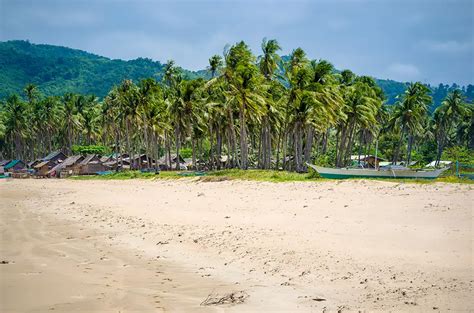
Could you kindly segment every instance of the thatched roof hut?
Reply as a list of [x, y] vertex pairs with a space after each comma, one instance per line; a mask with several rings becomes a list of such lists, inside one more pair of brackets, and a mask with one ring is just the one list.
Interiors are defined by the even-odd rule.
[[80, 162], [85, 158], [81, 155], [75, 155], [65, 159], [64, 161], [56, 165], [46, 173], [50, 176], [55, 177], [65, 177], [70, 175], [74, 175], [79, 173], [79, 167], [78, 169], [79, 162]]
[[54, 165], [54, 162], [52, 161], [42, 161], [39, 163], [32, 167], [35, 171], [35, 175], [41, 177], [45, 177], [49, 171]]
[[52, 152], [42, 159], [44, 161], [51, 161], [57, 164], [57, 163], [61, 163], [63, 161], [67, 159], [67, 157], [63, 152], [59, 151], [55, 151], [53, 152]]
[[[168, 154], [164, 154], [166, 155], [164, 156], [158, 160], [158, 164], [169, 164], [169, 159]], [[177, 158], [177, 154], [171, 154], [171, 163], [174, 164], [176, 163]], [[179, 163], [181, 164], [185, 164], [186, 162], [184, 158], [180, 155], [179, 158]]]
[[153, 158], [154, 157], [149, 156], [146, 154], [137, 154], [130, 157], [123, 159], [127, 161], [128, 161], [132, 168], [136, 169], [137, 168], [149, 168], [153, 167], [156, 162]]
[[40, 163], [43, 161], [41, 159], [37, 159], [32, 161], [31, 161], [27, 163], [28, 168], [35, 168], [33, 167]]
[[80, 173], [82, 175], [89, 175], [94, 174], [108, 170], [109, 168], [105, 166], [98, 154], [89, 154], [79, 163]]
[[23, 161], [19, 160], [12, 160], [7, 164], [3, 166], [5, 171], [8, 172], [12, 172], [20, 170], [25, 168], [26, 166], [26, 165]]
[[[360, 161], [363, 162], [364, 162], [365, 167], [372, 168], [376, 168], [380, 167], [380, 162], [386, 161], [386, 160], [380, 157], [376, 157], [373, 155], [360, 155]], [[359, 155], [351, 155], [351, 160], [354, 162], [358, 162], [359, 160]]]

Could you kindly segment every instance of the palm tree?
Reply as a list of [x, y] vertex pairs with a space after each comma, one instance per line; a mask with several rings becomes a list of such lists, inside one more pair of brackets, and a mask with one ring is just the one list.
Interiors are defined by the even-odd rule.
[[361, 129], [375, 128], [377, 124], [376, 117], [382, 104], [382, 100], [379, 95], [374, 81], [369, 77], [362, 76], [355, 79], [353, 83], [345, 88], [344, 93], [345, 104], [344, 109], [344, 114], [348, 117], [340, 122], [340, 138], [336, 162], [336, 166], [341, 167], [345, 165], [352, 151], [354, 141], [358, 128]]
[[393, 156], [393, 162], [395, 165], [398, 160], [400, 152], [400, 148], [404, 137], [406, 136], [408, 141], [407, 154], [407, 165], [410, 165], [411, 152], [415, 135], [423, 133], [423, 123], [426, 119], [427, 109], [432, 100], [432, 99], [429, 95], [430, 90], [424, 85], [418, 82], [409, 85], [402, 98], [395, 106], [390, 122], [392, 129], [397, 125], [400, 129], [400, 137], [398, 145]]
[[178, 70], [175, 65], [175, 62], [172, 60], [168, 60], [164, 67], [163, 81], [168, 87], [172, 87], [175, 82], [175, 78], [176, 78], [178, 74]]
[[74, 132], [80, 125], [79, 119], [77, 115], [77, 109], [75, 105], [76, 99], [77, 99], [77, 95], [71, 93], [67, 93], [62, 97], [62, 101], [64, 116], [64, 123], [65, 131], [67, 135], [67, 144], [66, 153], [70, 153], [72, 150]]
[[[283, 159], [283, 168], [288, 170], [287, 157], [287, 150], [291, 128], [290, 121], [294, 112], [294, 108], [298, 106], [297, 102], [301, 93], [308, 84], [310, 74], [307, 65], [309, 62], [304, 51], [300, 48], [296, 48], [292, 53], [288, 62], [283, 63], [284, 75], [283, 79], [284, 81], [284, 85], [288, 87], [284, 97], [286, 101], [286, 106], [284, 106], [283, 115], [283, 121], [279, 136], [281, 140]], [[279, 161], [277, 156], [276, 168], [279, 169]], [[278, 142], [277, 155], [279, 155], [279, 150], [280, 142]]]
[[436, 166], [438, 166], [440, 161], [443, 150], [454, 127], [459, 124], [469, 115], [470, 111], [468, 105], [464, 100], [464, 97], [459, 89], [456, 89], [447, 95], [447, 96], [442, 102], [440, 106], [434, 111], [433, 118], [436, 139], [438, 147], [436, 161]]
[[27, 139], [31, 141], [30, 146], [29, 157], [36, 158], [36, 154], [35, 154], [38, 149], [38, 143], [41, 142], [37, 132], [33, 131], [38, 125], [34, 123], [38, 120], [34, 120], [34, 113], [37, 108], [38, 110], [38, 103], [41, 95], [39, 91], [37, 86], [33, 84], [28, 84], [24, 87], [23, 91], [26, 97], [28, 102], [28, 106], [26, 115], [32, 118], [27, 120], [27, 122], [29, 125], [29, 131], [26, 133]]
[[267, 80], [271, 80], [276, 70], [281, 59], [277, 53], [281, 48], [278, 43], [275, 39], [268, 40], [264, 38], [261, 45], [263, 55], [259, 57], [259, 64], [260, 70]]
[[197, 80], [191, 81], [187, 81], [181, 80], [176, 86], [173, 93], [173, 96], [170, 100], [168, 109], [170, 113], [172, 124], [174, 128], [176, 144], [176, 169], [180, 169], [180, 148], [183, 137], [187, 134], [191, 134], [193, 129], [198, 126], [200, 117], [197, 110], [194, 106], [194, 102], [195, 102], [201, 86], [202, 82]]
[[20, 158], [24, 156], [25, 147], [24, 140], [26, 136], [27, 131], [27, 127], [26, 112], [27, 108], [24, 102], [16, 95], [13, 95], [8, 98], [3, 107], [4, 113], [4, 117], [2, 123], [5, 128], [5, 138], [10, 142], [10, 146], [8, 147], [12, 154]]
[[149, 167], [151, 164], [150, 156], [153, 155], [152, 148], [152, 138], [150, 137], [150, 133], [153, 134], [150, 128], [150, 122], [153, 118], [153, 114], [149, 114], [153, 112], [153, 108], [163, 101], [162, 91], [160, 87], [157, 82], [152, 78], [141, 80], [138, 86], [138, 97], [140, 120], [142, 128], [143, 140], [145, 148], [147, 159], [147, 163]]
[[[264, 112], [261, 121], [259, 155], [259, 167], [265, 169], [269, 169], [271, 165], [272, 147], [272, 131], [276, 128], [271, 126], [279, 120], [269, 94], [264, 108]], [[275, 39], [268, 40], [264, 38], [261, 45], [263, 55], [260, 56], [258, 61], [260, 70], [266, 80], [266, 86], [261, 86], [264, 88], [272, 88], [273, 91], [278, 86], [272, 83], [275, 73], [281, 60], [280, 56], [277, 53], [281, 48]]]
[[24, 89], [24, 92], [30, 105], [37, 100], [39, 96], [39, 92], [37, 86], [33, 84], [27, 84]]
[[211, 79], [216, 77], [216, 75], [223, 65], [222, 57], [219, 55], [213, 55], [209, 60], [209, 66], [208, 68], [211, 73]]
[[41, 119], [43, 124], [42, 128], [44, 131], [45, 136], [44, 137], [47, 143], [48, 152], [56, 148], [55, 144], [55, 139], [60, 139], [55, 136], [60, 128], [61, 130], [60, 123], [63, 119], [63, 112], [60, 103], [59, 98], [51, 96], [47, 97], [40, 102], [41, 108]]
[[99, 112], [99, 108], [94, 100], [93, 102], [89, 102], [87, 106], [83, 110], [82, 115], [81, 113], [82, 119], [83, 133], [85, 134], [86, 140], [86, 145], [91, 145], [95, 141], [95, 137], [99, 134], [99, 123], [100, 119]]
[[262, 81], [262, 77], [255, 63], [255, 58], [246, 44], [242, 41], [231, 47], [226, 56], [226, 65], [225, 76], [229, 85], [229, 101], [239, 108], [240, 143], [241, 169], [248, 169], [248, 155], [249, 151], [247, 129], [247, 120], [251, 111], [253, 117], [257, 117], [262, 113], [262, 108], [265, 104], [265, 100], [262, 96], [262, 90], [259, 88]]
[[126, 143], [129, 156], [131, 161], [130, 165], [131, 169], [137, 165], [132, 162], [132, 158], [134, 157], [133, 145], [132, 141], [136, 132], [136, 125], [138, 112], [137, 111], [138, 105], [139, 105], [137, 93], [138, 93], [138, 89], [136, 85], [130, 80], [124, 80], [121, 84], [117, 89], [118, 95], [119, 112], [118, 115], [121, 127], [125, 129], [126, 137]]

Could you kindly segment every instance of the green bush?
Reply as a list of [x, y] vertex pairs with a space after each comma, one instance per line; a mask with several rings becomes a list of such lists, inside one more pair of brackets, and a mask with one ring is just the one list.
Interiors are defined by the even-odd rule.
[[180, 150], [180, 154], [182, 158], [191, 158], [192, 156], [192, 148], [183, 148], [181, 149]]
[[453, 161], [453, 162], [457, 161], [461, 163], [468, 164], [474, 164], [474, 151], [460, 146], [456, 146], [445, 149], [442, 155], [442, 160]]

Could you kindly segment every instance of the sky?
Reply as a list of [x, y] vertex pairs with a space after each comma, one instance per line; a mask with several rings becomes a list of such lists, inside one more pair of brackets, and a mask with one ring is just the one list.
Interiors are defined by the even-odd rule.
[[474, 84], [474, 0], [286, 0], [155, 0], [0, 0], [0, 41], [21, 39], [36, 43], [60, 45], [83, 50], [107, 57], [129, 60], [139, 57], [146, 57], [163, 62], [172, 59], [181, 67], [193, 70], [205, 69], [210, 56], [222, 53], [225, 46], [244, 40], [258, 56], [261, 51], [260, 45], [263, 38], [277, 39], [282, 47], [281, 55], [288, 54], [297, 47], [303, 48], [311, 59], [327, 59], [339, 69], [350, 69], [358, 74], [403, 81], [419, 81], [432, 84], [445, 83]]

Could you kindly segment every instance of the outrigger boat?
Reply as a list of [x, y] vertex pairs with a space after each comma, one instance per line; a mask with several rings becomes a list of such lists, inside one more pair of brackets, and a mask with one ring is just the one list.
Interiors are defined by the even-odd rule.
[[402, 167], [383, 167], [376, 169], [352, 168], [327, 168], [314, 165], [307, 163], [307, 165], [316, 171], [324, 178], [336, 179], [355, 178], [375, 178], [408, 179], [436, 179], [446, 168], [431, 170], [414, 170]]

